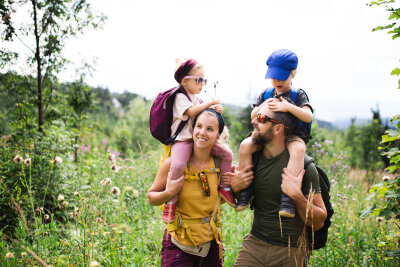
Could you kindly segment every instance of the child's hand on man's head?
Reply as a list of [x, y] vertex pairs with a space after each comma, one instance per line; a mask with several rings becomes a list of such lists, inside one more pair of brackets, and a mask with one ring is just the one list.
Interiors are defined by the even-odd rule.
[[222, 105], [218, 104], [210, 106], [211, 109], [213, 109], [220, 114], [224, 113], [223, 112], [223, 108]]
[[281, 97], [279, 99], [275, 98], [269, 98], [272, 100], [268, 102], [268, 106], [271, 111], [280, 112], [289, 112], [290, 104], [285, 98]]
[[211, 101], [210, 99], [212, 105], [215, 105], [220, 104], [220, 101], [218, 97], [211, 97]]

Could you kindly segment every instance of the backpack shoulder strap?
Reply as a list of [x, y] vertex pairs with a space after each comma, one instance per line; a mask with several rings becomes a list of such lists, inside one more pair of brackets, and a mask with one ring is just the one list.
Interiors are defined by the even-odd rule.
[[314, 159], [308, 155], [306, 154], [305, 153], [304, 160], [304, 169], [306, 169], [310, 164], [314, 162]]
[[270, 98], [272, 94], [275, 89], [273, 88], [267, 88], [264, 93], [264, 98], [263, 96], [264, 101]]
[[291, 88], [290, 96], [292, 101], [296, 104], [297, 103], [298, 95], [299, 88]]
[[[220, 169], [220, 161], [216, 156], [212, 155], [214, 162], [214, 164], [216, 169]], [[220, 180], [220, 172], [222, 171], [217, 171], [218, 180]]]

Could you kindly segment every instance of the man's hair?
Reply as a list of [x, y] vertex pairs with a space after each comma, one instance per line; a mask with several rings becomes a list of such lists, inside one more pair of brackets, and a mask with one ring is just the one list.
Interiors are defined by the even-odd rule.
[[297, 126], [297, 119], [294, 115], [289, 112], [273, 112], [273, 119], [282, 124], [288, 127], [289, 128], [284, 127], [284, 132], [285, 136], [287, 136], [292, 133]]

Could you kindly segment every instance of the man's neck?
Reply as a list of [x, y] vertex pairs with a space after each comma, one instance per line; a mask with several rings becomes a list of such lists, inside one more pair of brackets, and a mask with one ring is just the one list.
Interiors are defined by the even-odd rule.
[[286, 148], [286, 143], [284, 139], [282, 140], [273, 140], [264, 146], [263, 153], [266, 158], [269, 159], [273, 158], [282, 153]]

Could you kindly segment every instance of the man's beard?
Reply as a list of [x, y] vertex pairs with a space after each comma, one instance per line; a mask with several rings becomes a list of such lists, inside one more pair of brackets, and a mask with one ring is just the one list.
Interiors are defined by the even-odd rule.
[[268, 129], [266, 133], [262, 136], [259, 131], [253, 132], [252, 136], [252, 140], [253, 144], [260, 146], [264, 146], [270, 142], [272, 141], [272, 127]]

